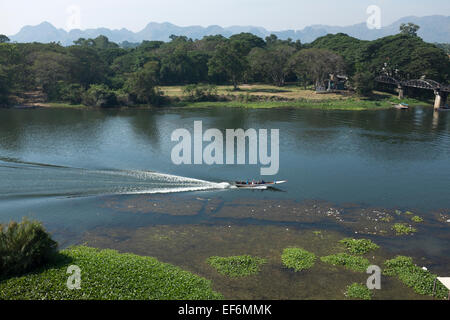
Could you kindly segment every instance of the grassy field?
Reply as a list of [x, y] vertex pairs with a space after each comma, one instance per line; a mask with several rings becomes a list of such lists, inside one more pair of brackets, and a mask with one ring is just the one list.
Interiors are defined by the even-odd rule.
[[293, 85], [288, 85], [282, 88], [268, 85], [241, 85], [238, 90], [234, 91], [232, 86], [217, 86], [217, 95], [224, 97], [231, 101], [201, 102], [193, 102], [183, 101], [184, 96], [183, 91], [185, 86], [167, 86], [159, 87], [166, 97], [177, 98], [183, 100], [175, 105], [192, 108], [228, 107], [247, 108], [281, 108], [285, 107], [298, 108], [333, 109], [338, 110], [373, 110], [390, 108], [395, 104], [402, 102], [411, 106], [420, 105], [428, 105], [429, 102], [420, 101], [415, 99], [407, 98], [399, 100], [396, 95], [383, 92], [374, 92], [373, 98], [363, 98], [349, 92], [318, 94], [310, 88], [306, 89]]
[[[327, 95], [317, 94], [310, 88], [307, 90], [295, 85], [287, 85], [282, 87], [260, 84], [262, 85], [243, 85], [239, 86], [239, 90], [233, 90], [233, 86], [223, 85], [217, 87], [217, 91], [218, 95], [229, 95], [237, 97], [241, 95], [249, 94], [251, 96], [277, 97], [289, 99], [293, 99], [322, 100], [326, 96], [327, 99], [339, 99], [345, 97], [344, 95], [331, 93]], [[160, 88], [164, 95], [171, 97], [182, 97], [185, 86], [162, 86]]]
[[[24, 276], [11, 278], [0, 282], [0, 300], [4, 299], [59, 300], [63, 299], [76, 300], [98, 299], [105, 300], [151, 300], [155, 299], [170, 300], [185, 300], [222, 299], [222, 295], [212, 290], [210, 281], [169, 264], [163, 263], [154, 258], [127, 254], [121, 254], [113, 250], [100, 250], [82, 246], [61, 251], [57, 260], [50, 266]], [[67, 270], [70, 265], [77, 265], [81, 270], [81, 280], [80, 289], [69, 290], [67, 286], [68, 278]]]
[[[283, 87], [279, 87], [268, 85], [241, 85], [238, 90], [233, 90], [232, 86], [222, 85], [224, 86], [217, 86], [217, 94], [220, 98], [219, 101], [208, 101], [196, 102], [188, 101], [183, 91], [186, 86], [163, 86], [159, 88], [168, 101], [164, 106], [169, 107], [204, 108], [221, 107], [250, 108], [260, 109], [275, 108], [308, 108], [330, 110], [375, 110], [391, 108], [395, 104], [402, 102], [411, 106], [424, 105], [431, 105], [431, 101], [421, 101], [410, 98], [406, 98], [399, 100], [396, 95], [384, 92], [375, 91], [372, 97], [368, 98], [358, 96], [349, 92], [335, 93], [326, 93], [318, 94], [311, 88], [305, 89], [296, 85], [287, 85]], [[84, 105], [72, 105], [68, 103], [60, 102], [48, 102], [44, 103], [36, 103], [30, 104], [31, 107], [52, 108], [84, 108]], [[156, 106], [140, 105], [136, 107], [144, 108]]]

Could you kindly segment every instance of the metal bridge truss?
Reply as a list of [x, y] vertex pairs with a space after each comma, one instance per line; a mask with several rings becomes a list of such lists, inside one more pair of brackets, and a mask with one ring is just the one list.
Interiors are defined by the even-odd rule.
[[412, 87], [416, 88], [432, 90], [437, 91], [450, 92], [450, 85], [443, 85], [433, 80], [429, 79], [417, 79], [405, 81], [400, 81], [396, 79], [386, 75], [375, 77], [375, 81], [382, 83], [394, 85], [400, 87]]

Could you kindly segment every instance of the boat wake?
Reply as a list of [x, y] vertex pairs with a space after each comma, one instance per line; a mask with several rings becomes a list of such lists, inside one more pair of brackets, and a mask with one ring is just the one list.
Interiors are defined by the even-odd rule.
[[95, 170], [51, 165], [39, 163], [25, 162], [20, 160], [7, 158], [0, 158], [0, 178], [3, 182], [0, 187], [0, 198], [31, 197], [56, 196], [65, 196], [69, 197], [80, 196], [127, 194], [158, 194], [215, 190], [220, 190], [232, 188], [232, 184], [225, 182], [215, 182], [155, 172], [140, 170]]

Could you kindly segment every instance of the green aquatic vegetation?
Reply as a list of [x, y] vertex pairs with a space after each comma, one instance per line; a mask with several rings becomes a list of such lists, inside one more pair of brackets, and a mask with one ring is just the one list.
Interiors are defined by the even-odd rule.
[[397, 223], [391, 228], [395, 231], [397, 235], [406, 235], [417, 232], [417, 229], [405, 223]]
[[317, 236], [321, 235], [323, 233], [320, 231], [313, 231], [313, 234]]
[[406, 215], [413, 215], [414, 213], [410, 211], [406, 211], [405, 214]]
[[316, 258], [315, 254], [307, 251], [301, 248], [292, 247], [290, 248], [284, 248], [281, 258], [283, 265], [289, 268], [293, 268], [296, 272], [308, 269], [314, 266]]
[[371, 300], [372, 298], [372, 291], [367, 288], [367, 286], [358, 283], [354, 283], [347, 287], [347, 289], [345, 293], [346, 297], [356, 299], [367, 300]]
[[321, 261], [335, 266], [342, 266], [347, 269], [359, 272], [365, 272], [370, 265], [370, 262], [365, 258], [360, 256], [356, 256], [345, 253], [339, 253], [337, 254], [321, 257]]
[[[419, 294], [432, 296], [435, 280], [437, 276], [422, 268], [414, 264], [412, 258], [404, 256], [398, 256], [384, 262], [385, 267], [382, 274], [389, 276], [397, 276], [406, 286], [413, 288], [415, 292]], [[436, 281], [435, 296], [443, 299], [447, 297], [449, 291], [438, 281]]]
[[402, 213], [403, 212], [399, 210], [395, 210], [395, 212], [397, 215], [401, 215]]
[[384, 222], [389, 222], [393, 221], [393, 217], [391, 215], [387, 215], [383, 217], [380, 219], [380, 220]]
[[372, 250], [376, 250], [380, 247], [371, 241], [372, 240], [366, 239], [358, 239], [346, 238], [341, 240], [340, 239], [340, 243], [344, 244], [348, 251], [352, 254], [361, 255], [366, 253]]
[[410, 219], [414, 222], [419, 223], [424, 221], [423, 218], [422, 218], [419, 216], [414, 216]]
[[[222, 295], [212, 290], [210, 281], [172, 265], [161, 262], [154, 258], [128, 254], [121, 254], [114, 250], [101, 250], [82, 246], [78, 246], [60, 252], [58, 262], [29, 274], [19, 277], [10, 278], [0, 283], [0, 299], [49, 300], [84, 300], [88, 299], [101, 300], [174, 300], [223, 299]], [[68, 278], [67, 270], [70, 265], [77, 265], [81, 271], [81, 288], [77, 290], [69, 290], [67, 286]]]
[[252, 275], [257, 274], [260, 270], [261, 265], [265, 264], [266, 260], [258, 257], [254, 257], [247, 255], [241, 256], [222, 257], [214, 256], [207, 259], [207, 263], [208, 263], [213, 267], [221, 274], [226, 275], [232, 277], [239, 277]]

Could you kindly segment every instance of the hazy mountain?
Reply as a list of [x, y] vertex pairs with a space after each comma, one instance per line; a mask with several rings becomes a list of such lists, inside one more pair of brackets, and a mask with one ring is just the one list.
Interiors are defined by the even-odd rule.
[[450, 16], [443, 16], [436, 15], [423, 17], [405, 17], [387, 26], [380, 29], [371, 30], [367, 28], [365, 23], [341, 27], [337, 26], [317, 25], [310, 26], [300, 30], [269, 31], [261, 27], [249, 26], [234, 26], [225, 28], [215, 25], [206, 27], [198, 26], [181, 27], [170, 23], [150, 23], [142, 30], [135, 33], [124, 28], [119, 30], [113, 30], [102, 28], [82, 30], [76, 29], [69, 32], [56, 28], [48, 22], [44, 22], [36, 26], [24, 26], [17, 35], [10, 36], [11, 41], [22, 42], [60, 42], [64, 45], [70, 45], [79, 38], [94, 38], [100, 35], [104, 35], [112, 41], [119, 43], [123, 41], [138, 42], [145, 40], [157, 40], [168, 41], [171, 34], [185, 36], [195, 39], [199, 39], [207, 35], [221, 34], [226, 37], [243, 32], [250, 32], [263, 38], [273, 33], [283, 39], [291, 38], [306, 43], [314, 41], [318, 37], [331, 33], [335, 34], [341, 32], [363, 40], [371, 40], [398, 33], [400, 24], [403, 23], [412, 22], [421, 26], [418, 35], [428, 42], [450, 43]]

